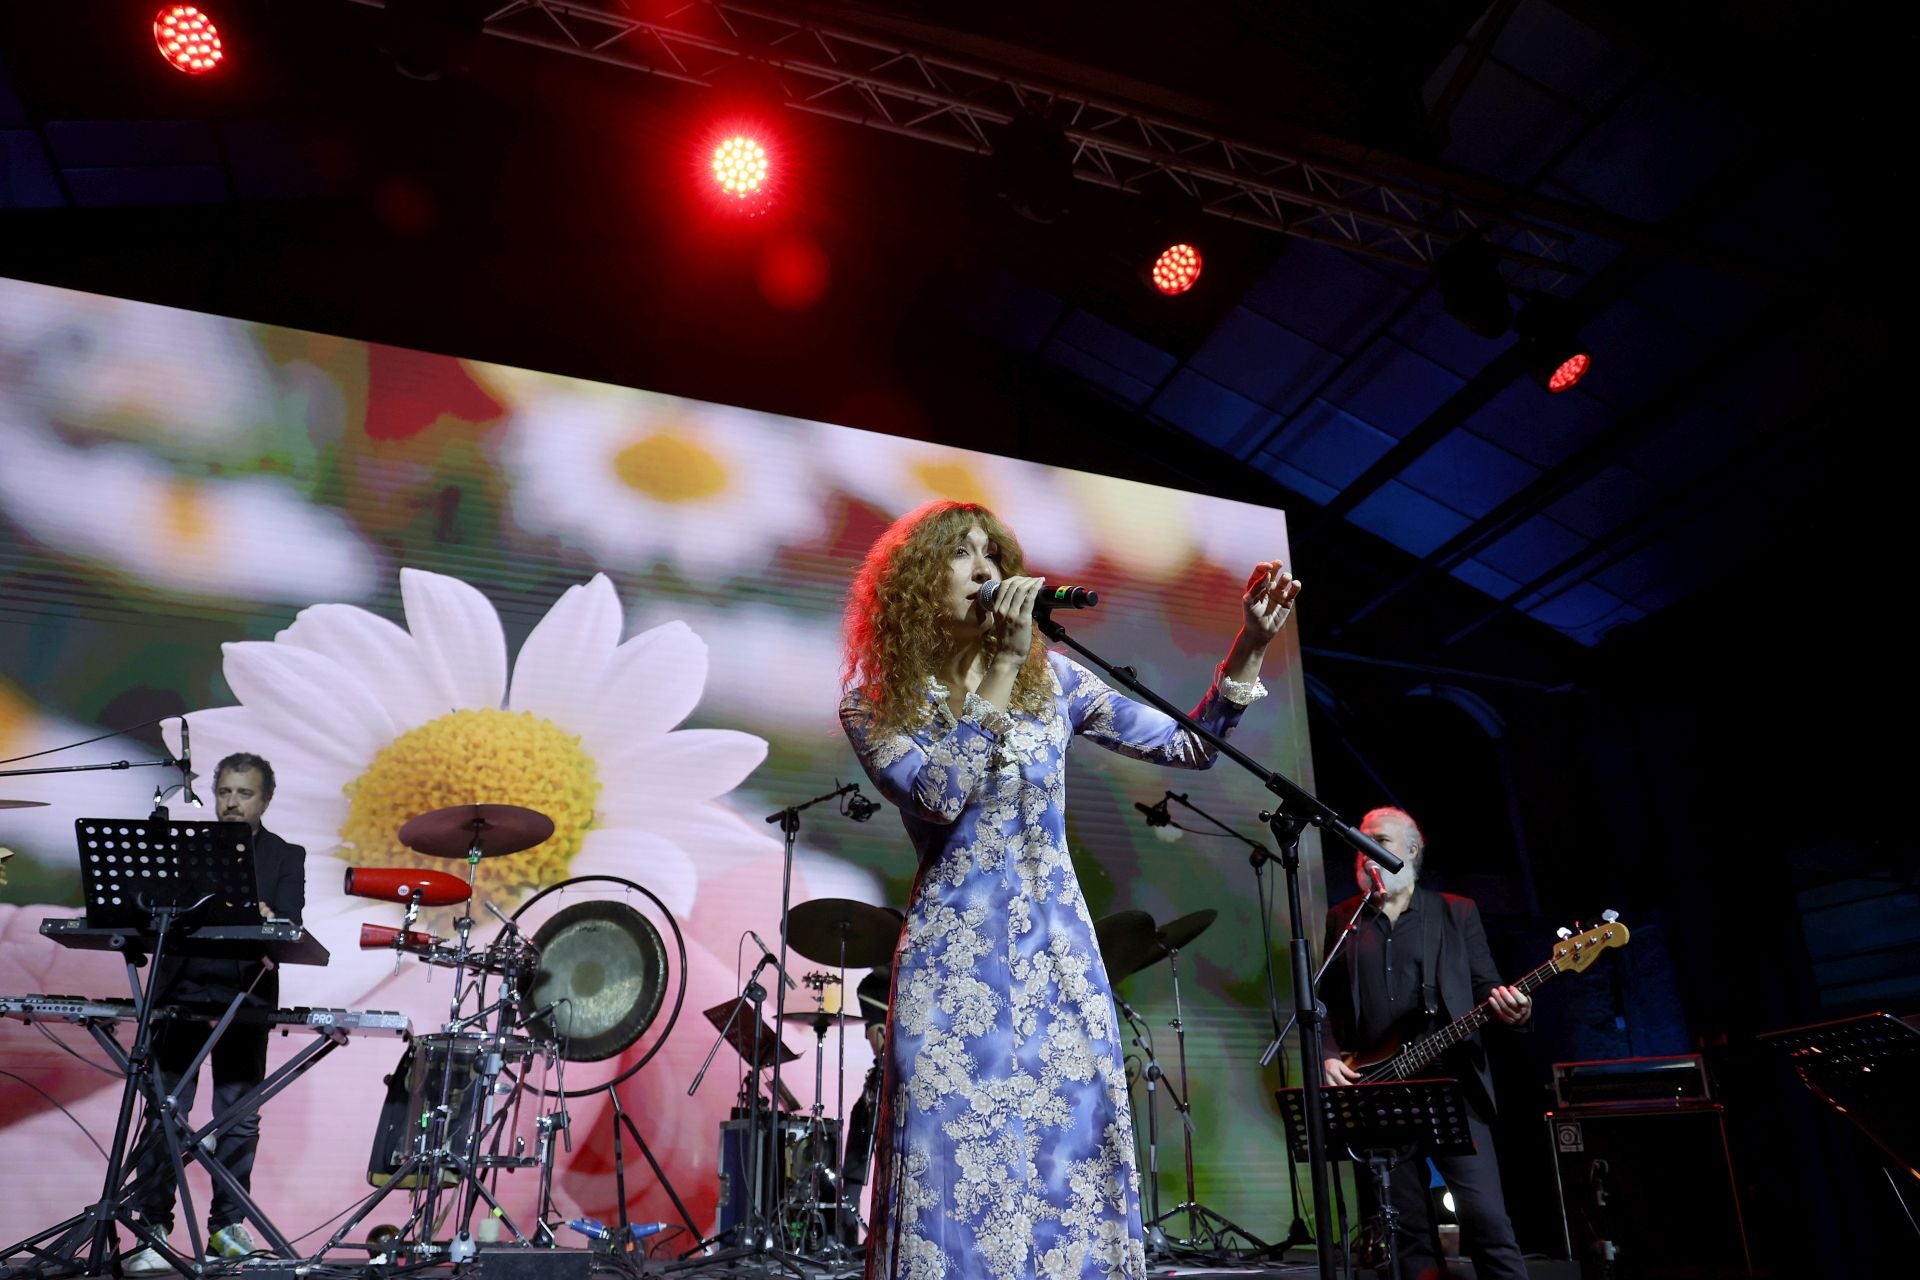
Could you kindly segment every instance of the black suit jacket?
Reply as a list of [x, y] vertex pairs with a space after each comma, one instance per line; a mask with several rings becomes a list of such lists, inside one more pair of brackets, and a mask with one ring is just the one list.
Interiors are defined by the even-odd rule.
[[[1468, 1013], [1502, 982], [1491, 955], [1476, 904], [1469, 898], [1416, 887], [1420, 909], [1438, 922], [1437, 988], [1445, 1025]], [[1319, 991], [1330, 1015], [1322, 1040], [1326, 1057], [1345, 1050], [1366, 1054], [1381, 1046], [1354, 1043], [1359, 995], [1358, 970], [1349, 963], [1351, 941], [1325, 976]], [[1445, 1059], [1465, 1069], [1461, 1076], [1470, 1098], [1481, 1102], [1490, 1116], [1494, 1108], [1494, 1092], [1484, 1044], [1477, 1032]], [[1361, 903], [1361, 894], [1329, 908], [1321, 955], [1325, 957]], [[1436, 1067], [1435, 1074], [1452, 1074]], [[1371, 927], [1364, 919], [1360, 927]]]
[[[253, 983], [262, 966], [255, 962], [207, 957], [176, 957], [162, 960], [162, 971], [155, 979], [155, 998], [160, 1002], [223, 1004]], [[276, 917], [302, 923], [305, 900], [304, 848], [290, 843], [263, 827], [254, 836], [253, 853], [259, 899], [270, 907]], [[269, 970], [260, 976], [249, 1003], [272, 1008], [278, 1004], [277, 970]]]

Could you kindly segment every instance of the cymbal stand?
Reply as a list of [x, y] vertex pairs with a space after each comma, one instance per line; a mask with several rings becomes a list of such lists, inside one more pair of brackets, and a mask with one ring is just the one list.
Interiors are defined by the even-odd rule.
[[[824, 1039], [831, 1019], [822, 1006], [808, 1022], [815, 1034], [815, 1098], [800, 1147], [806, 1161], [804, 1169], [797, 1172], [782, 1207], [781, 1226], [791, 1234], [791, 1223], [798, 1223], [798, 1239], [788, 1241], [805, 1254], [809, 1240], [819, 1242], [812, 1252], [821, 1255], [838, 1252], [822, 1210], [822, 1175], [837, 1188], [837, 1175], [830, 1169], [838, 1150], [825, 1159], [821, 1156], [830, 1144], [821, 1099], [824, 1092]], [[834, 980], [825, 974], [809, 974], [802, 980], [817, 991]]]
[[1145, 1058], [1141, 1073], [1147, 1095], [1148, 1134], [1146, 1247], [1150, 1257], [1166, 1253], [1167, 1239], [1164, 1230], [1160, 1225], [1157, 1113], [1157, 1090], [1164, 1082], [1164, 1072], [1158, 1063], [1152, 1046], [1150, 1029], [1137, 1013], [1116, 991], [1114, 997], [1117, 1008], [1127, 1019], [1133, 1031], [1132, 1042]]
[[1158, 1227], [1166, 1220], [1183, 1213], [1187, 1215], [1189, 1235], [1175, 1243], [1191, 1248], [1201, 1248], [1201, 1231], [1204, 1223], [1212, 1252], [1225, 1252], [1229, 1247], [1225, 1237], [1230, 1234], [1240, 1236], [1255, 1250], [1268, 1250], [1267, 1243], [1219, 1214], [1198, 1203], [1195, 1196], [1194, 1137], [1195, 1128], [1191, 1116], [1191, 1095], [1185, 1049], [1185, 1038], [1178, 972], [1179, 948], [1169, 948], [1168, 955], [1171, 971], [1175, 1014], [1169, 1025], [1175, 1030], [1181, 1082], [1180, 1092], [1168, 1090], [1182, 1119], [1187, 1200], [1153, 1219], [1152, 1226]]

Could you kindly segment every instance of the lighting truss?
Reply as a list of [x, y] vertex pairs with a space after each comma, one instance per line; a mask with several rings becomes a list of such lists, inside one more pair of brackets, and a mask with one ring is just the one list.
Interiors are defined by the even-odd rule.
[[1573, 235], [1565, 228], [1498, 208], [1499, 201], [1465, 195], [1440, 174], [1383, 176], [1363, 165], [1238, 138], [1162, 110], [969, 55], [937, 50], [935, 37], [919, 31], [921, 47], [890, 33], [834, 25], [824, 19], [726, 0], [693, 0], [640, 13], [619, 0], [503, 0], [485, 13], [484, 34], [697, 86], [710, 86], [731, 65], [744, 60], [766, 69], [790, 108], [975, 154], [991, 155], [998, 133], [1021, 115], [1038, 115], [1062, 130], [1072, 146], [1074, 178], [1134, 195], [1177, 187], [1205, 213], [1417, 268], [1429, 267], [1454, 239], [1477, 229], [1498, 252], [1511, 288], [1552, 290], [1581, 272], [1567, 261]]

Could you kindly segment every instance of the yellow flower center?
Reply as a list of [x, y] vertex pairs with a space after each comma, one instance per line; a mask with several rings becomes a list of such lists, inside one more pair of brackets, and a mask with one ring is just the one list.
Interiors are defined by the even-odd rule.
[[10, 684], [0, 680], [0, 755], [11, 756], [24, 747], [27, 741], [27, 733], [32, 720], [32, 709], [26, 700], [18, 695]]
[[533, 809], [553, 819], [556, 831], [546, 842], [519, 853], [481, 860], [475, 878], [475, 897], [493, 897], [503, 908], [529, 891], [562, 880], [592, 825], [599, 784], [593, 760], [581, 749], [579, 738], [532, 714], [492, 709], [457, 710], [405, 733], [378, 753], [363, 774], [344, 788], [351, 807], [342, 835], [352, 865], [430, 868], [464, 876], [462, 861], [426, 856], [405, 848], [398, 839], [399, 828], [411, 817], [445, 807], [483, 803], [513, 804]]
[[928, 462], [917, 463], [912, 469], [913, 476], [927, 491], [955, 501], [980, 505], [990, 505], [985, 489], [969, 467], [956, 462]]
[[203, 543], [208, 537], [212, 524], [203, 494], [198, 486], [186, 483], [173, 483], [168, 486], [161, 503], [161, 515], [167, 528], [177, 540], [191, 547]]
[[670, 432], [657, 432], [623, 447], [613, 459], [614, 472], [623, 484], [647, 497], [664, 502], [690, 502], [710, 497], [724, 490], [729, 476], [724, 462], [698, 442]]

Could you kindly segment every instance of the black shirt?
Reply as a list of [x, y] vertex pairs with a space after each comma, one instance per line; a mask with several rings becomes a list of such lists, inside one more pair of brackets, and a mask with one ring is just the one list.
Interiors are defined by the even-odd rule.
[[1366, 1051], [1393, 1038], [1405, 1039], [1428, 1030], [1427, 1020], [1410, 1016], [1439, 1009], [1439, 1001], [1423, 971], [1430, 911], [1421, 910], [1422, 895], [1416, 892], [1397, 920], [1390, 921], [1384, 912], [1369, 910], [1370, 919], [1363, 919], [1348, 942], [1359, 985], [1359, 1002], [1355, 1014], [1357, 1043], [1348, 1047]]
[[[229, 1002], [236, 991], [252, 989], [251, 1003], [273, 1008], [278, 998], [277, 974], [252, 961], [198, 956], [163, 961], [166, 971], [156, 982], [155, 998], [162, 1002], [217, 1005]], [[267, 904], [278, 918], [301, 923], [305, 903], [304, 848], [290, 843], [261, 826], [254, 835], [253, 851], [259, 900]]]

